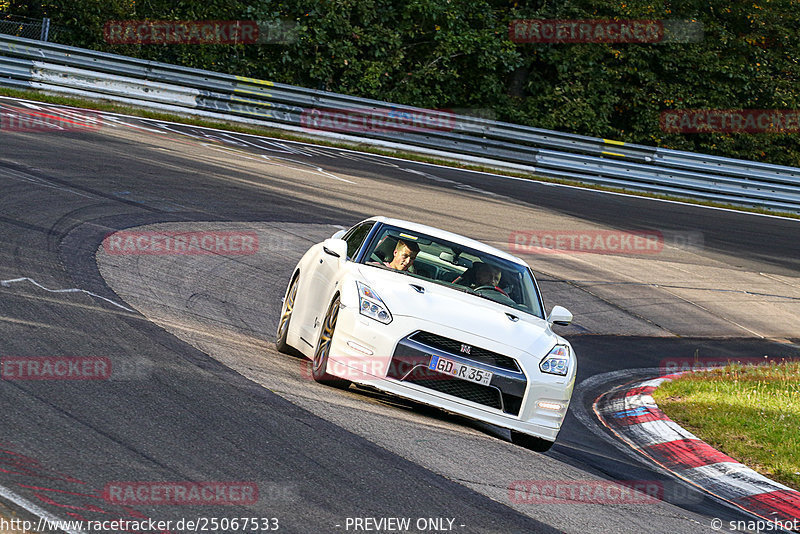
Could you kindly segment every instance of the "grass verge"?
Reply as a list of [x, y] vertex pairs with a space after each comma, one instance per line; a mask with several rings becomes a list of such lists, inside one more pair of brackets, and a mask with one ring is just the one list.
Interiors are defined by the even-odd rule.
[[784, 362], [760, 366], [733, 364], [707, 371], [688, 373], [670, 382], [663, 384], [652, 394], [659, 407], [667, 416], [717, 449], [770, 478], [800, 491], [800, 361]]
[[800, 219], [800, 213], [783, 212], [761, 208], [736, 205], [670, 195], [664, 195], [634, 190], [596, 185], [570, 180], [564, 180], [538, 176], [533, 174], [464, 163], [451, 159], [427, 156], [417, 153], [382, 148], [363, 143], [352, 143], [328, 140], [308, 134], [307, 136], [267, 127], [247, 126], [237, 122], [198, 118], [189, 113], [179, 114], [159, 112], [144, 108], [118, 104], [110, 101], [65, 96], [39, 91], [14, 89], [0, 87], [0, 96], [5, 96], [54, 104], [82, 108], [205, 127], [320, 145], [337, 148], [343, 148], [381, 155], [385, 155], [409, 160], [526, 179], [543, 182], [574, 186], [594, 190], [628, 194], [642, 197], [674, 201], [691, 204]]

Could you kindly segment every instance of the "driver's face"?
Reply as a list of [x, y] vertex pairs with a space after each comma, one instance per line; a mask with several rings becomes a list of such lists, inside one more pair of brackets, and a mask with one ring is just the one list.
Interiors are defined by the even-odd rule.
[[408, 270], [413, 263], [416, 256], [416, 253], [412, 251], [407, 247], [403, 246], [400, 250], [395, 250], [393, 260], [390, 264], [391, 267], [397, 270], [404, 271]]
[[501, 271], [492, 268], [482, 267], [476, 277], [477, 285], [483, 285], [498, 286], [501, 276]]

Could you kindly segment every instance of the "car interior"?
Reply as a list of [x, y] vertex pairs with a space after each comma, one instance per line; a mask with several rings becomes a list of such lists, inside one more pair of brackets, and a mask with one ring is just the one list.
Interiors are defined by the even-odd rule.
[[[475, 275], [479, 263], [491, 263], [482, 258], [423, 239], [416, 242], [420, 245], [420, 250], [413, 264], [409, 269], [409, 273], [432, 281], [441, 282], [463, 287], [469, 287], [475, 283]], [[514, 277], [498, 265], [494, 265], [501, 270], [501, 277], [498, 286], [503, 291], [482, 290], [480, 295], [499, 302], [511, 305], [525, 305], [519, 283], [515, 282]], [[387, 233], [381, 239], [369, 256], [369, 262], [377, 263], [392, 262], [393, 253], [400, 236]]]

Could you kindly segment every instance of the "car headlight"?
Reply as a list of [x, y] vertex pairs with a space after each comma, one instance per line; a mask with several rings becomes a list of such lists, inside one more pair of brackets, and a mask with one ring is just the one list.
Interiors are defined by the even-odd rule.
[[385, 324], [389, 324], [392, 320], [392, 316], [388, 309], [379, 296], [368, 286], [360, 282], [356, 282], [359, 295], [359, 310], [360, 314]]
[[566, 376], [569, 367], [570, 351], [567, 345], [556, 345], [539, 364], [539, 369], [544, 373], [552, 374], [562, 376]]

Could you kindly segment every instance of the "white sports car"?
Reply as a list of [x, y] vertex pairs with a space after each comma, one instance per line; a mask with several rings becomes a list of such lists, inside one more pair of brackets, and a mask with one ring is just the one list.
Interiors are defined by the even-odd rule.
[[518, 258], [474, 240], [423, 225], [376, 216], [309, 248], [293, 271], [285, 296], [277, 333], [277, 348], [282, 352], [298, 351], [311, 359], [314, 380], [343, 388], [354, 382], [511, 430], [512, 442], [543, 452], [554, 443], [567, 411], [575, 381], [577, 362], [571, 344], [551, 331], [552, 324], [568, 325], [573, 314], [557, 305], [546, 318], [538, 286], [528, 265]]

